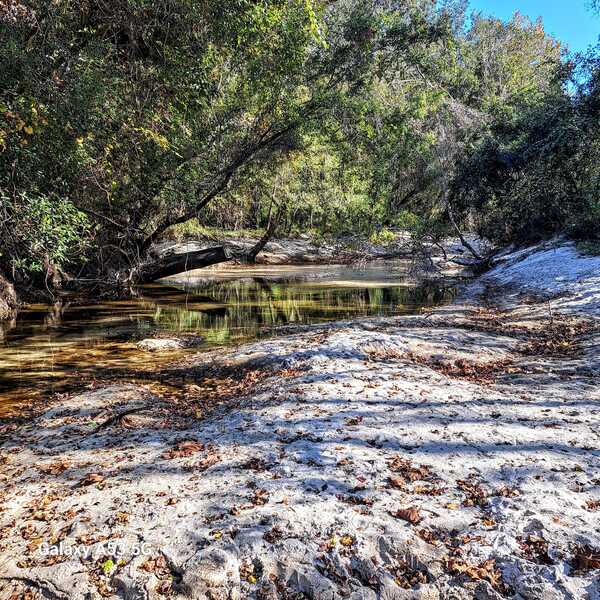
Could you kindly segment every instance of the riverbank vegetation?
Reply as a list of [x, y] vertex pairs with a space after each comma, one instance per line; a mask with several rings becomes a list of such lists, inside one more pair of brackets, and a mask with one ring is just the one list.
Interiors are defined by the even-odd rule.
[[196, 0], [127, 0], [79, 3], [12, 0], [0, 6], [0, 273], [17, 287], [53, 290], [73, 279], [133, 283], [152, 271], [153, 245], [176, 227], [262, 230], [267, 233], [384, 236], [386, 229], [409, 229], [418, 238], [438, 239], [458, 230], [474, 232], [497, 244], [530, 242], [559, 232], [597, 241], [600, 229], [600, 56], [595, 48], [585, 56], [572, 56], [537, 23], [517, 15], [508, 23], [470, 13], [464, 2], [321, 0], [228, 1]]

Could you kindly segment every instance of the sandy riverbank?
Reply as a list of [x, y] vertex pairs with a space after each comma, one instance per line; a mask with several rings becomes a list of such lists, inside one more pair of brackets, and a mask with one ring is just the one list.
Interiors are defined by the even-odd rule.
[[189, 380], [190, 397], [166, 400], [141, 387], [116, 385], [67, 398], [31, 424], [8, 427], [0, 455], [1, 483], [0, 599], [21, 591], [53, 598], [311, 598], [318, 599], [466, 598], [600, 599], [600, 258], [580, 257], [573, 246], [561, 243], [501, 257], [495, 269], [466, 288], [454, 304], [417, 316], [366, 320], [310, 328], [305, 332], [248, 345], [231, 352], [200, 354], [172, 369]]

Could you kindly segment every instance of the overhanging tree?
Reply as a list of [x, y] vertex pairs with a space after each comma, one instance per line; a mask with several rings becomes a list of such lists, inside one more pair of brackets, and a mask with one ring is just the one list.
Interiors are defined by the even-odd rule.
[[148, 271], [139, 267], [148, 260], [154, 243], [167, 228], [202, 214], [202, 209], [238, 181], [246, 165], [282, 151], [293, 132], [317, 125], [344, 99], [371, 85], [375, 72], [387, 68], [418, 45], [428, 43], [443, 33], [430, 3], [407, 1], [380, 3], [352, 0], [324, 4], [298, 0], [218, 2], [214, 0], [120, 0], [116, 2], [52, 3], [30, 0], [21, 2], [26, 13], [0, 25], [10, 42], [1, 52], [6, 121], [1, 184], [6, 190], [17, 189], [68, 200], [88, 217], [94, 234], [86, 268], [87, 273], [135, 277]]

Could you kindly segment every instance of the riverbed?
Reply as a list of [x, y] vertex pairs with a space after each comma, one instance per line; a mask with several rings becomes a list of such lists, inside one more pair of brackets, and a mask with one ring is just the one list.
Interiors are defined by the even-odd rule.
[[34, 418], [6, 420], [0, 428], [0, 598], [46, 596], [62, 600], [119, 599], [161, 600], [313, 598], [317, 600], [456, 599], [598, 600], [600, 596], [600, 478], [600, 257], [581, 256], [574, 245], [558, 241], [497, 257], [493, 270], [459, 290], [453, 302], [414, 314], [349, 319], [299, 328], [244, 344], [189, 354], [161, 370], [166, 381], [184, 381], [172, 394], [159, 394], [154, 385], [98, 383], [56, 399]]

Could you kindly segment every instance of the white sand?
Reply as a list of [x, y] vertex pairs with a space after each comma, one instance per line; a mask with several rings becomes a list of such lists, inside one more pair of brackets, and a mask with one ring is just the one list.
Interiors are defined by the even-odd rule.
[[[277, 372], [286, 368], [288, 376], [266, 379], [233, 410], [225, 408], [204, 420], [177, 416], [166, 422], [159, 401], [139, 386], [112, 386], [67, 399], [31, 424], [17, 426], [2, 448], [0, 598], [25, 589], [52, 598], [248, 598], [381, 599], [404, 598], [502, 598], [510, 587], [518, 599], [600, 599], [600, 569], [575, 572], [572, 559], [582, 545], [600, 550], [600, 511], [591, 509], [600, 498], [600, 335], [590, 332], [579, 335], [565, 356], [542, 356], [522, 351], [538, 333], [569, 318], [600, 318], [600, 258], [579, 257], [571, 244], [503, 257], [499, 266], [465, 290], [458, 302], [425, 315], [360, 321], [313, 328], [306, 333], [252, 344], [230, 353], [199, 355], [196, 362], [252, 364]], [[403, 475], [389, 468], [395, 456], [430, 468], [398, 490], [388, 480]], [[41, 554], [44, 542], [60, 542], [66, 547], [87, 548], [92, 556], [68, 558], [52, 565]], [[423, 520], [415, 526], [389, 514], [401, 508], [419, 508]], [[408, 590], [400, 586], [407, 565], [427, 581]], [[189, 456], [178, 457], [167, 452], [185, 438], [204, 445], [191, 447]], [[108, 563], [107, 539], [120, 542], [124, 555]], [[534, 561], [526, 548], [547, 543], [547, 561]], [[98, 425], [126, 409], [138, 411], [99, 430]], [[481, 505], [468, 505], [469, 489], [487, 493]], [[500, 579], [495, 589], [479, 576], [495, 572]], [[481, 293], [503, 306], [482, 308]], [[79, 485], [88, 474], [102, 474], [103, 480]], [[468, 378], [458, 376], [457, 371], [476, 363]], [[486, 365], [496, 365], [495, 378], [488, 376]], [[427, 531], [440, 542], [426, 543]]]

